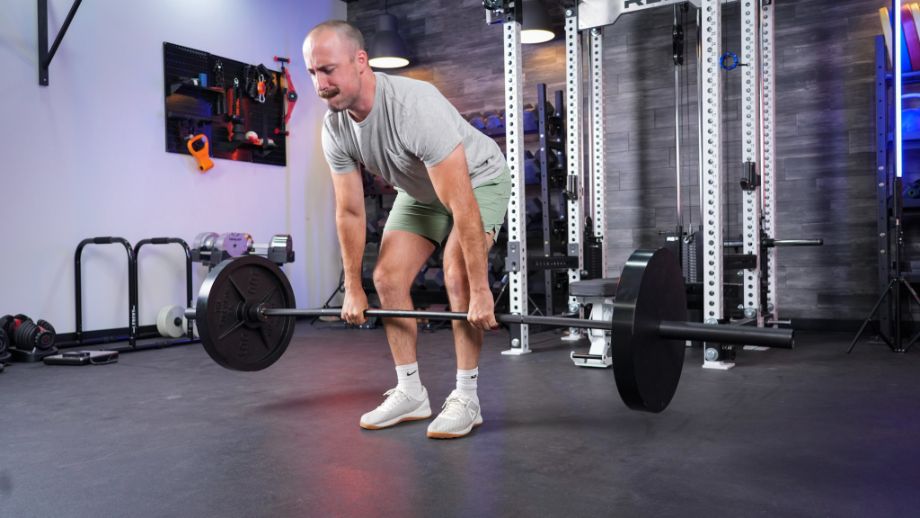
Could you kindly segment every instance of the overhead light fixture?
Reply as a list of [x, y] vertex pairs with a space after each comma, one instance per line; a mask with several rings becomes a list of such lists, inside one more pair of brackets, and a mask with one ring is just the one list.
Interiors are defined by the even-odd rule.
[[384, 12], [378, 20], [377, 28], [369, 54], [369, 63], [372, 68], [399, 68], [407, 66], [410, 62], [408, 58], [409, 53], [404, 42], [398, 33], [396, 17], [387, 12], [387, 6], [385, 2]]
[[522, 5], [523, 13], [523, 24], [521, 34], [521, 43], [526, 44], [533, 44], [546, 42], [555, 38], [555, 34], [550, 28], [549, 18], [546, 9], [540, 0], [524, 0]]

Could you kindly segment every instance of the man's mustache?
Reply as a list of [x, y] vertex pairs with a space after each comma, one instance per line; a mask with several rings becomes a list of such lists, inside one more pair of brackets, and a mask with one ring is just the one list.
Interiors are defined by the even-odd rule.
[[335, 87], [330, 88], [322, 90], [318, 93], [321, 98], [326, 99], [332, 98], [340, 93], [339, 89]]

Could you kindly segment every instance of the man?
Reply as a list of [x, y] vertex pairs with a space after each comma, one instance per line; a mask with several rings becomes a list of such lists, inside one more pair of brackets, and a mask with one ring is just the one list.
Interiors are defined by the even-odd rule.
[[[510, 176], [499, 146], [469, 125], [435, 87], [424, 82], [371, 71], [361, 32], [344, 21], [327, 21], [312, 29], [304, 43], [304, 58], [317, 93], [329, 105], [322, 131], [323, 150], [331, 169], [336, 201], [336, 225], [342, 253], [346, 284], [341, 318], [352, 324], [364, 323], [368, 301], [361, 282], [361, 262], [365, 245], [365, 211], [359, 163], [394, 186], [398, 193], [386, 223], [372, 279], [384, 309], [413, 309], [409, 288], [422, 266], [439, 245], [444, 247], [444, 279], [452, 311], [468, 312], [468, 320], [452, 322], [457, 360], [457, 385], [446, 400], [438, 417], [431, 422], [426, 435], [432, 438], [462, 438], [483, 421], [477, 394], [478, 363], [484, 330], [497, 327], [487, 273], [488, 252], [502, 224], [510, 194]], [[385, 402], [361, 417], [360, 426], [366, 429], [384, 428], [406, 421], [431, 417], [427, 391], [421, 383], [416, 356], [417, 326], [414, 319], [384, 319], [384, 327], [397, 370], [397, 386], [385, 393]]]

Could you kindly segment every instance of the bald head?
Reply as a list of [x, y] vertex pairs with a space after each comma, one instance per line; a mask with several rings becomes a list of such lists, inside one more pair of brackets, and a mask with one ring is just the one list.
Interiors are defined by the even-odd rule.
[[308, 49], [320, 42], [326, 42], [331, 37], [335, 39], [335, 43], [342, 46], [347, 46], [348, 53], [353, 55], [360, 50], [365, 50], [365, 41], [363, 36], [359, 29], [353, 25], [345, 21], [339, 20], [329, 20], [316, 25], [308, 34], [304, 43], [303, 49], [305, 56], [308, 52]]
[[[329, 108], [334, 111], [339, 111], [354, 108], [362, 96], [373, 98], [373, 74], [369, 67], [367, 53], [364, 49], [364, 39], [360, 31], [349, 23], [339, 20], [330, 20], [317, 25], [308, 34], [303, 45], [304, 59], [318, 95], [325, 100]], [[369, 76], [369, 82], [364, 80]]]

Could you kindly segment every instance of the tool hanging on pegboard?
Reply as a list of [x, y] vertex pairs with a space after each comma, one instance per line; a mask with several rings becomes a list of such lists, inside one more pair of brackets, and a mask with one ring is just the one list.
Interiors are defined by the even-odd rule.
[[243, 72], [245, 84], [244, 85], [244, 91], [250, 98], [260, 103], [265, 103], [266, 97], [270, 97], [274, 95], [278, 88], [274, 74], [263, 65], [260, 64], [256, 66], [246, 65]]
[[231, 96], [229, 113], [226, 115], [227, 125], [227, 140], [230, 142], [241, 143], [245, 141], [245, 129], [240, 102], [242, 95], [242, 88], [238, 77], [233, 77], [233, 86], [229, 92]]
[[290, 118], [298, 97], [288, 69], [285, 65], [291, 62], [288, 58], [275, 56], [273, 61], [281, 63], [281, 72], [284, 76], [281, 81], [281, 90], [285, 103], [284, 115], [279, 128], [275, 128], [275, 134], [287, 136], [289, 133], [286, 128], [287, 128]]
[[[286, 164], [285, 136], [274, 133], [285, 115], [285, 101], [281, 94], [283, 75], [277, 67], [269, 69], [269, 65], [245, 62], [178, 45], [164, 42], [164, 83], [166, 95], [166, 152], [189, 154], [188, 141], [198, 134], [205, 134], [209, 140], [209, 155], [211, 159], [225, 159], [275, 165]], [[199, 152], [205, 143], [200, 139], [193, 142], [194, 150]]]
[[[213, 168], [214, 164], [209, 155], [209, 142], [207, 136], [204, 134], [197, 134], [187, 138], [187, 148], [190, 154], [196, 159], [199, 171], [203, 173]], [[198, 148], [194, 147], [199, 144], [202, 146]]]

